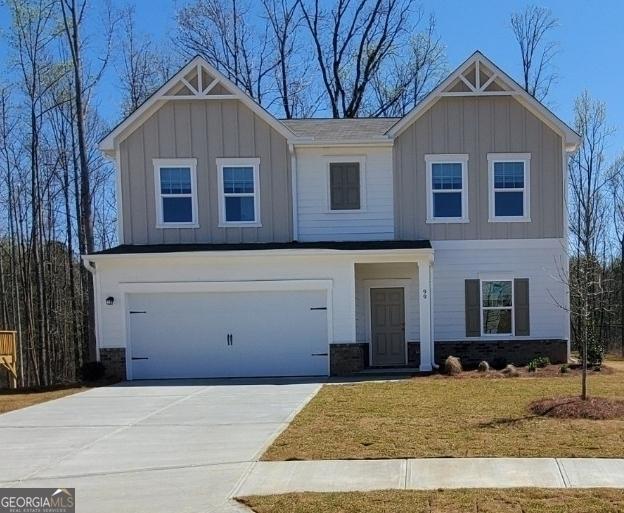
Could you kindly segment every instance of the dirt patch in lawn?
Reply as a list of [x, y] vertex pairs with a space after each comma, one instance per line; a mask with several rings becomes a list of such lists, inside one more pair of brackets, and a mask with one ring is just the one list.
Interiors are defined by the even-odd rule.
[[606, 489], [588, 489], [582, 490], [560, 489], [509, 489], [495, 490], [472, 489], [464, 490], [409, 491], [401, 490], [392, 490], [368, 492], [334, 493], [297, 493], [280, 495], [244, 497], [238, 500], [258, 513], [442, 513], [621, 513], [624, 509], [624, 490]]
[[565, 419], [582, 419], [605, 420], [624, 419], [624, 400], [603, 398], [604, 397], [593, 397], [583, 400], [579, 397], [558, 397], [560, 398], [545, 399], [534, 401], [530, 406], [530, 411], [536, 415], [550, 417]]

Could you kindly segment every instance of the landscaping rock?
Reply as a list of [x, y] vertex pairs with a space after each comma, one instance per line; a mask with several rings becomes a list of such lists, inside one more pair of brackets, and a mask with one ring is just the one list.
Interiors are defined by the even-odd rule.
[[500, 372], [506, 377], [516, 377], [520, 376], [520, 372], [518, 370], [514, 365], [510, 364], [509, 364]]
[[462, 367], [461, 362], [459, 358], [452, 356], [446, 358], [444, 365], [444, 370], [446, 374], [451, 376], [460, 374], [463, 370]]

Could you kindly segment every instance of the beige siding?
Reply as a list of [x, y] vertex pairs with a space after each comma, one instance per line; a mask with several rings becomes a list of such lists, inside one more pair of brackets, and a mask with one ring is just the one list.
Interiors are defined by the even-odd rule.
[[[511, 97], [447, 97], [440, 100], [396, 139], [394, 150], [395, 235], [400, 239], [426, 239], [437, 240], [460, 239], [563, 238], [563, 182], [561, 137]], [[469, 224], [426, 224], [426, 176], [425, 155], [432, 153], [469, 153], [468, 173]], [[530, 180], [530, 223], [488, 223], [488, 170], [487, 153], [531, 153]]]
[[[286, 139], [238, 101], [176, 101], [167, 103], [120, 144], [121, 188], [122, 194], [125, 243], [141, 244], [212, 242], [263, 242], [292, 240], [292, 206], [290, 158]], [[199, 229], [156, 228], [155, 189], [153, 163], [154, 158], [197, 158], [197, 188]], [[260, 157], [261, 227], [239, 227], [219, 228], [217, 174], [216, 159], [222, 157]]]

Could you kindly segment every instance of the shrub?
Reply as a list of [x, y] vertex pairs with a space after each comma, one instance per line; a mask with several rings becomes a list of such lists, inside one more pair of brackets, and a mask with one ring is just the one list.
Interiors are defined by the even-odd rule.
[[92, 361], [86, 363], [81, 367], [80, 372], [81, 379], [84, 381], [95, 381], [99, 380], [103, 378], [105, 374], [105, 366], [100, 362], [96, 361]]
[[543, 356], [539, 356], [534, 358], [528, 363], [527, 367], [529, 372], [536, 372], [538, 368], [544, 368], [550, 365], [550, 361], [548, 357]]
[[520, 374], [516, 367], [512, 364], [508, 364], [501, 372], [504, 376], [509, 377], [518, 377]]
[[459, 358], [452, 356], [448, 356], [444, 363], [444, 370], [447, 375], [456, 375], [461, 373], [463, 369], [462, 368], [461, 362]]
[[560, 373], [564, 374], [570, 372], [570, 369], [568, 364], [562, 364], [560, 368]]
[[478, 371], [484, 373], [488, 372], [490, 369], [490, 367], [487, 361], [481, 361], [478, 366]]
[[539, 356], [534, 359], [538, 368], [544, 368], [550, 365], [550, 360], [548, 357], [544, 356]]

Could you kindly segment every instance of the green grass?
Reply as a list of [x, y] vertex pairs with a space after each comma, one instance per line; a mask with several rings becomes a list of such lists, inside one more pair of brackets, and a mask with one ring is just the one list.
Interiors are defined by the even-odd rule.
[[[546, 397], [577, 395], [580, 390], [580, 377], [571, 375], [559, 377], [537, 377], [496, 379], [431, 377], [392, 382], [324, 386], [317, 396], [306, 406], [263, 456], [263, 460], [318, 459], [363, 459], [424, 457], [624, 457], [624, 420], [565, 420], [533, 416], [527, 406], [534, 400]], [[590, 394], [624, 399], [624, 365], [616, 365], [620, 370], [614, 373], [592, 373], [589, 382]]]
[[587, 489], [583, 490], [559, 489], [522, 489], [488, 490], [471, 489], [466, 490], [423, 491], [390, 491], [335, 493], [305, 493], [265, 496], [246, 497], [239, 500], [253, 509], [256, 513], [477, 513], [621, 513], [624, 509], [624, 491], [609, 489]]

